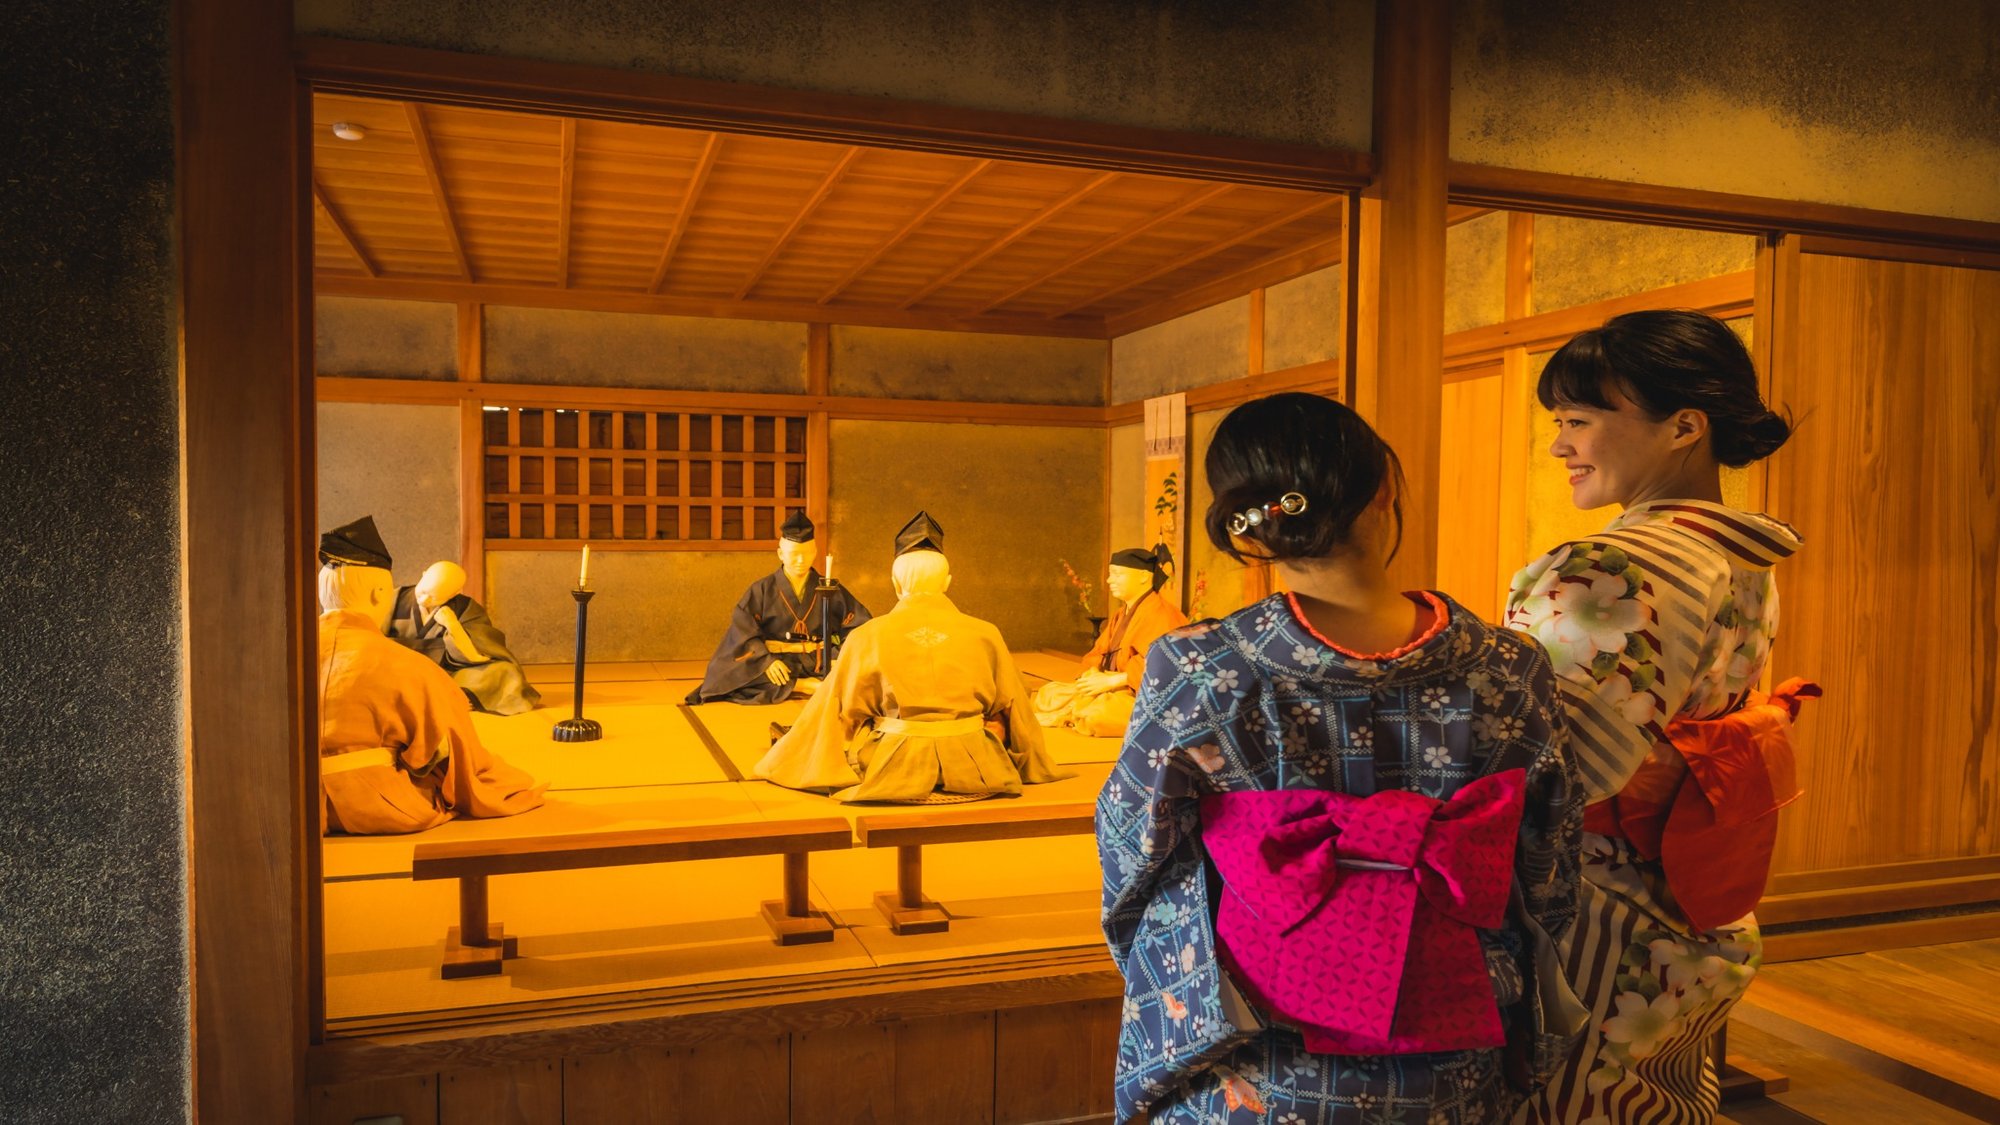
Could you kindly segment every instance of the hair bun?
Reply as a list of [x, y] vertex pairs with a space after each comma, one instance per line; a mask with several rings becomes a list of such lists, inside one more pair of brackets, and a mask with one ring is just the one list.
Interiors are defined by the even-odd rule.
[[1715, 437], [1715, 452], [1718, 462], [1734, 467], [1741, 467], [1770, 456], [1786, 443], [1792, 433], [1793, 425], [1786, 417], [1767, 409], [1728, 433], [1716, 432]]

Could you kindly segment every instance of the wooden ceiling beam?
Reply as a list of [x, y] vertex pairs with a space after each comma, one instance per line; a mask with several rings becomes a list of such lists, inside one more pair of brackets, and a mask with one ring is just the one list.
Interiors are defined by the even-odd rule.
[[375, 264], [363, 249], [357, 236], [327, 196], [321, 183], [315, 174], [311, 181], [312, 199], [322, 210], [350, 253], [358, 260], [367, 276], [371, 278], [379, 276], [379, 272]]
[[457, 262], [461, 277], [468, 281], [476, 281], [453, 215], [450, 198], [437, 161], [434, 144], [421, 107], [416, 101], [404, 104], [418, 157], [439, 211], [450, 247]]
[[559, 184], [557, 258], [557, 286], [566, 289], [569, 284], [577, 126], [575, 118], [563, 118], [561, 122], [561, 149], [559, 175]]
[[685, 231], [700, 194], [713, 168], [720, 150], [722, 137], [720, 133], [709, 133], [671, 228], [647, 291], [649, 293], [658, 293], [670, 269], [674, 254]]
[[1243, 267], [1168, 294], [1145, 304], [1105, 318], [1108, 335], [1115, 337], [1249, 293], [1336, 264], [1345, 256], [1346, 238], [1344, 229], [1323, 237], [1283, 248]]
[[983, 250], [967, 259], [941, 277], [898, 304], [899, 309], [909, 309], [1001, 251], [1116, 178], [1118, 173], [1104, 171], [1050, 204], [1006, 234], [988, 244]]
[[1082, 264], [1182, 216], [1235, 189], [1236, 185], [1222, 184], [1199, 189], [1179, 204], [1121, 232], [1113, 234], [1070, 257], [1055, 267], [1018, 286], [978, 310], [982, 314], [1004, 306], [1019, 297]]
[[740, 301], [747, 298], [794, 235], [825, 200], [850, 166], [862, 152], [858, 147], [849, 145], [783, 231], [779, 235], [734, 295], [734, 299]]
[[972, 180], [992, 166], [992, 159], [982, 159], [973, 162], [924, 207], [816, 300], [818, 304], [826, 304], [844, 290], [966, 188]]
[[1087, 316], [1056, 321], [1037, 316], [970, 316], [946, 311], [900, 310], [879, 306], [820, 306], [806, 300], [761, 299], [737, 302], [721, 297], [695, 297], [647, 293], [639, 289], [558, 288], [548, 283], [483, 282], [475, 284], [445, 277], [426, 279], [403, 277], [364, 278], [353, 272], [316, 272], [313, 291], [319, 295], [447, 302], [473, 301], [493, 305], [678, 316], [796, 322], [825, 322], [861, 326], [1095, 339], [1106, 338], [1103, 321]]
[[1136, 287], [1177, 271], [1215, 254], [1305, 218], [1341, 203], [1343, 196], [1329, 196], [1316, 199], [1219, 242], [1205, 244], [1197, 250], [1173, 259], [1142, 275], [1099, 292], [1051, 315], [1058, 317], [1067, 316]]

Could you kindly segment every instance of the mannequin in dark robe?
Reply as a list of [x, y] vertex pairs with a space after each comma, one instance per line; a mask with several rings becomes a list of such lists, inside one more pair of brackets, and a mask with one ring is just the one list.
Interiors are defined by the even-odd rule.
[[389, 624], [389, 637], [433, 660], [446, 670], [479, 710], [506, 716], [524, 713], [540, 705], [540, 693], [529, 684], [520, 665], [507, 646], [506, 638], [479, 602], [462, 593], [466, 573], [455, 563], [440, 561], [427, 569], [418, 584], [399, 588]]
[[729, 627], [707, 668], [703, 683], [686, 697], [689, 704], [723, 701], [750, 704], [781, 702], [795, 693], [810, 694], [828, 673], [850, 629], [870, 619], [869, 610], [841, 585], [827, 589], [814, 565], [817, 557], [813, 523], [801, 512], [795, 512], [783, 523], [778, 551], [781, 567], [751, 584], [732, 611]]

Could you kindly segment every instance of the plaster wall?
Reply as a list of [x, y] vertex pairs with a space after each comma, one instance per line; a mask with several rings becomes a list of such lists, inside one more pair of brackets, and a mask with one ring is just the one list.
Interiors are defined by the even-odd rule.
[[0, 306], [0, 380], [8, 390], [0, 433], [0, 614], [6, 621], [0, 700], [8, 725], [0, 765], [0, 1120], [23, 1123], [188, 1121], [190, 1113], [188, 904], [182, 699], [174, 113], [170, 3], [126, 2], [11, 6], [0, 45], [15, 114], [5, 204], [0, 206], [0, 268], [10, 299]]
[[1446, 233], [1445, 305], [1444, 330], [1447, 334], [1501, 322], [1505, 317], [1505, 290], [1507, 214], [1494, 212], [1450, 226]]
[[1049, 4], [1036, 0], [981, 0], [944, 6], [924, 0], [836, 0], [807, 6], [784, 0], [740, 0], [734, 4], [593, 0], [555, 7], [531, 0], [445, 0], [400, 4], [370, 0], [295, 0], [300, 33], [857, 95], [883, 96], [936, 105], [1029, 113], [1113, 125], [1154, 127], [1367, 151], [1371, 146], [1374, 4], [1369, 0], [1198, 0], [1188, 3], [1137, 5], [1117, 0]]
[[[731, 610], [751, 582], [778, 566], [774, 551], [626, 551], [600, 550], [592, 552], [590, 578], [597, 595], [590, 603], [588, 657], [592, 663], [653, 660], [707, 660], [724, 634]], [[564, 550], [490, 550], [487, 554], [488, 612], [507, 634], [509, 646], [524, 663], [568, 663], [574, 655], [575, 602], [567, 593], [575, 586], [581, 544]]]
[[1143, 426], [1138, 423], [1112, 427], [1108, 433], [1110, 476], [1107, 489], [1110, 541], [1107, 545], [1107, 561], [1109, 552], [1133, 546], [1151, 546], [1139, 543], [1145, 527], [1145, 460]]
[[1580, 0], [1466, 0], [1455, 7], [1450, 156], [1462, 162], [2000, 222], [2000, 50], [2000, 8], [1985, 0], [1885, 4], [1869, 0], [1745, 0], [1725, 5], [1613, 5]]
[[1266, 288], [1263, 338], [1265, 371], [1273, 371], [1340, 358], [1344, 338], [1347, 265], [1340, 263]]
[[1111, 340], [1112, 370], [1112, 402], [1121, 404], [1236, 379], [1248, 373], [1248, 296], [1225, 301]]
[[314, 300], [315, 373], [334, 376], [451, 380], [457, 378], [457, 306], [445, 303], [346, 297], [320, 296]]
[[805, 324], [552, 309], [488, 306], [485, 311], [485, 379], [496, 382], [803, 394], [806, 387], [807, 330]]
[[1534, 219], [1534, 248], [1530, 294], [1531, 312], [1549, 312], [1615, 297], [1719, 276], [1755, 268], [1757, 237], [1751, 235], [1541, 215]]
[[951, 596], [961, 610], [996, 624], [1012, 648], [1081, 651], [1090, 644], [1089, 625], [1073, 602], [1058, 561], [1066, 559], [1086, 578], [1099, 573], [1106, 559], [1102, 432], [1094, 429], [834, 420], [830, 434], [832, 523], [839, 577], [875, 612], [885, 612], [894, 602], [890, 578], [894, 533], [921, 508], [941, 523], [953, 572]]
[[1109, 343], [1096, 340], [842, 326], [831, 328], [830, 390], [837, 395], [985, 402], [1096, 405], [1104, 403], [1104, 379], [1109, 357]]
[[317, 446], [318, 534], [366, 515], [373, 517], [394, 562], [393, 573], [398, 584], [414, 584], [428, 565], [439, 560], [460, 561], [460, 504], [459, 410], [455, 407], [326, 402], [317, 406]]

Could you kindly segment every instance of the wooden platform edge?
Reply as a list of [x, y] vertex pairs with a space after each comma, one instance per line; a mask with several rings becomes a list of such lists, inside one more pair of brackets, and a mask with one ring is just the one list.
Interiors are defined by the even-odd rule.
[[447, 1069], [506, 1065], [564, 1055], [600, 1053], [637, 1048], [676, 1048], [724, 1039], [842, 1028], [971, 1012], [1113, 998], [1122, 995], [1123, 979], [1101, 947], [1050, 953], [1011, 955], [852, 972], [676, 988], [648, 994], [589, 998], [600, 1002], [570, 1011], [524, 1010], [420, 1030], [385, 1029], [366, 1034], [344, 1035], [338, 1020], [329, 1026], [329, 1040], [308, 1050], [305, 1064], [308, 1085], [430, 1074]]

